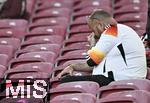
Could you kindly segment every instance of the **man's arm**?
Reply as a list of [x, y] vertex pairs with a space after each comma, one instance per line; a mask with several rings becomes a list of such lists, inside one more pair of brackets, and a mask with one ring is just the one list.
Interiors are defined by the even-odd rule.
[[69, 66], [73, 68], [73, 70], [78, 71], [88, 72], [92, 71], [93, 67], [90, 67], [87, 63], [86, 61], [84, 62], [73, 64], [72, 64]]
[[63, 77], [61, 76], [67, 73], [72, 74], [73, 70], [82, 71], [88, 71], [92, 70], [92, 67], [96, 66], [101, 63], [101, 62], [103, 59], [109, 52], [118, 42], [118, 37], [117, 39], [118, 33], [117, 34], [118, 29], [117, 31], [117, 26], [112, 26], [114, 27], [111, 27], [105, 31], [106, 32], [102, 34], [101, 37], [94, 47], [90, 50], [88, 52], [88, 56], [89, 56], [88, 60], [82, 63], [72, 64], [64, 69], [58, 76], [59, 77]]
[[98, 66], [96, 65], [100, 64], [104, 57], [106, 57], [106, 56], [111, 50], [119, 41], [118, 37], [118, 33], [117, 26], [111, 26], [102, 33], [100, 38], [94, 47], [91, 48], [88, 52], [89, 60], [88, 58], [87, 64], [92, 67], [94, 66]]
[[64, 70], [56, 76], [59, 78], [61, 78], [63, 75], [68, 74], [72, 75], [74, 70], [77, 71], [89, 72], [92, 71], [92, 67], [89, 67], [87, 63], [85, 62], [87, 61], [84, 62], [73, 64], [70, 65], [65, 68], [64, 69]]

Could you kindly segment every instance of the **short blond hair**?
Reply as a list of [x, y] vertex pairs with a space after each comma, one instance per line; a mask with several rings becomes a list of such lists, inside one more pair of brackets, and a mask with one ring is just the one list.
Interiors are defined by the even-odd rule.
[[111, 14], [110, 14], [107, 12], [101, 9], [96, 9], [98, 10], [94, 10], [94, 11], [89, 17], [91, 20], [94, 19], [100, 20], [104, 20], [108, 18], [111, 18], [112, 17]]

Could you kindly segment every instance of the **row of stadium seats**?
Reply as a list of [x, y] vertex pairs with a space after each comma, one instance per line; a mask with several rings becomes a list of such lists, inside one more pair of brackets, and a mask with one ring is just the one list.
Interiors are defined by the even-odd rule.
[[65, 83], [61, 84], [54, 88], [50, 89], [49, 94], [50, 92], [50, 97], [47, 98], [51, 100], [50, 103], [77, 103], [84, 103], [88, 101], [88, 103], [148, 103], [150, 95], [149, 91], [150, 89], [150, 84], [149, 80], [124, 80], [122, 81], [118, 81], [110, 83], [108, 86], [100, 87], [99, 86], [97, 83], [88, 81], [74, 82]]
[[[84, 61], [87, 57], [86, 51], [90, 48], [87, 39], [87, 37], [91, 32], [87, 25], [86, 20], [86, 16], [90, 15], [94, 9], [103, 9], [111, 13], [118, 22], [131, 26], [134, 30], [138, 32], [140, 37], [145, 32], [147, 12], [147, 5], [145, 0], [27, 0], [27, 8], [28, 12], [27, 16], [28, 20], [21, 19], [11, 20], [13, 19], [5, 20], [0, 20], [0, 40], [0, 77], [6, 79], [34, 78], [36, 79], [41, 78], [48, 80], [47, 95], [44, 99], [38, 99], [30, 98], [32, 102], [37, 103], [41, 103], [45, 102], [52, 103], [86, 103], [84, 102], [93, 103], [149, 103], [150, 95], [150, 80], [129, 80], [112, 82], [108, 86], [100, 87], [97, 83], [93, 82], [84, 82], [86, 81], [77, 82], [63, 83], [61, 84], [59, 80], [56, 76], [60, 71], [68, 65], [76, 62], [80, 62]], [[73, 75], [90, 75], [91, 73], [87, 73], [79, 71], [74, 71]], [[6, 103], [11, 100], [14, 101], [18, 101], [22, 99], [18, 98], [16, 99], [18, 100], [3, 98], [0, 102]], [[147, 79], [150, 79], [148, 76]]]

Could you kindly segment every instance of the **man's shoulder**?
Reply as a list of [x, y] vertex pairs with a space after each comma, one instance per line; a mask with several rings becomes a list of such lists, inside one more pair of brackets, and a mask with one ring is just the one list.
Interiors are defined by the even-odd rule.
[[123, 24], [117, 24], [118, 29], [121, 30], [119, 29], [124, 29], [133, 30], [130, 26]]
[[107, 28], [103, 33], [103, 35], [108, 35], [115, 36], [115, 38], [118, 34], [118, 27], [116, 26], [111, 26]]

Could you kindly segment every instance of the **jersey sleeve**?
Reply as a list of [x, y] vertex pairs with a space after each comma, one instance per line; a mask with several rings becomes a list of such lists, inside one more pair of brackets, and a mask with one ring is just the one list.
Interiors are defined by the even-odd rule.
[[88, 51], [88, 55], [89, 57], [87, 61], [87, 64], [90, 66], [94, 66], [98, 65], [109, 52], [118, 42], [118, 38], [117, 27], [113, 27], [115, 26], [108, 28], [101, 36], [99, 40], [95, 46], [96, 47], [94, 47], [90, 50]]

